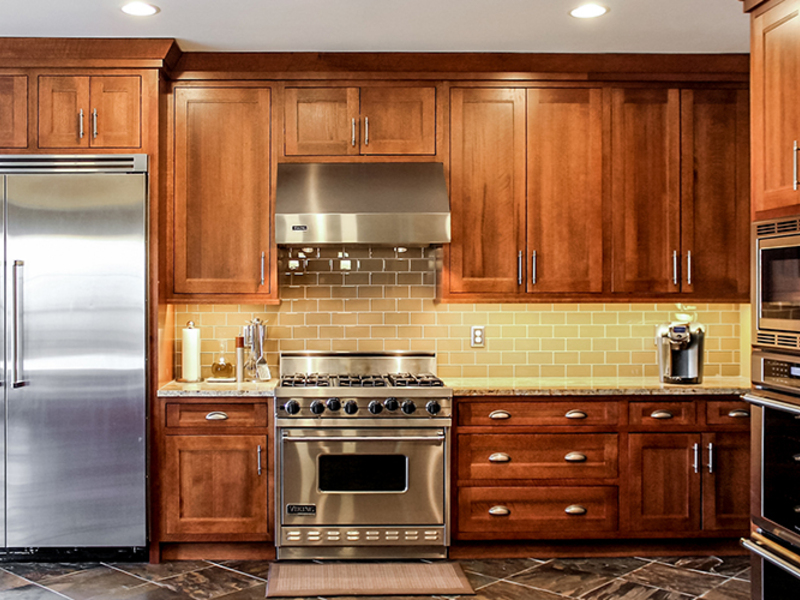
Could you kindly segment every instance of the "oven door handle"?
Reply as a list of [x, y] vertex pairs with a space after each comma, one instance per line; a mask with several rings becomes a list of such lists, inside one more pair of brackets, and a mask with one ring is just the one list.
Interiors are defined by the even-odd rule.
[[785, 402], [762, 396], [751, 394], [745, 394], [741, 397], [744, 401], [757, 406], [774, 409], [793, 414], [800, 415], [800, 405], [796, 405]]
[[442, 443], [445, 439], [445, 435], [431, 436], [412, 436], [402, 437], [398, 436], [392, 437], [364, 436], [352, 437], [289, 437], [284, 434], [281, 441], [288, 442], [389, 442], [425, 442]]
[[796, 566], [777, 554], [768, 550], [749, 539], [741, 538], [740, 542], [742, 546], [752, 553], [760, 557], [792, 575], [796, 578], [800, 579], [800, 569]]

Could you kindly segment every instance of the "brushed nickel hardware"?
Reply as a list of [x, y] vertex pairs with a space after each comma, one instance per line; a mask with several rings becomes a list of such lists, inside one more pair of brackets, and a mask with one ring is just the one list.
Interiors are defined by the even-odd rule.
[[583, 506], [578, 504], [574, 504], [565, 508], [565, 513], [572, 516], [579, 516], [587, 514], [587, 509]]
[[569, 410], [564, 416], [569, 419], [574, 419], [578, 420], [587, 418], [587, 413], [581, 410], [577, 409]]
[[84, 134], [84, 114], [83, 109], [79, 109], [79, 138], [83, 140]]
[[794, 140], [793, 149], [793, 190], [797, 192], [798, 186], [798, 162], [797, 158], [798, 152], [798, 144], [797, 140]]
[[693, 446], [693, 468], [695, 473], [699, 473], [699, 444], [695, 443]]
[[506, 463], [511, 461], [511, 458], [507, 453], [498, 452], [490, 455], [488, 461], [495, 463]]
[[772, 408], [795, 415], [797, 415], [796, 418], [800, 418], [800, 408], [796, 405], [752, 394], [744, 394], [741, 398], [748, 403], [768, 408]]
[[369, 124], [368, 117], [365, 117], [365, 145], [368, 146], [369, 142]]
[[537, 251], [534, 250], [532, 253], [532, 269], [531, 280], [533, 286], [537, 283]]
[[499, 420], [505, 420], [511, 418], [511, 414], [504, 410], [495, 410], [490, 413], [489, 416], [490, 419]]
[[257, 445], [257, 457], [258, 463], [257, 467], [258, 467], [257, 471], [258, 475], [262, 475], [262, 449], [261, 445]]
[[489, 509], [489, 514], [493, 516], [508, 516], [511, 512], [509, 508], [500, 504]]
[[523, 255], [522, 251], [518, 251], [517, 264], [517, 274], [518, 286], [521, 286], [523, 282]]
[[565, 461], [575, 463], [584, 462], [587, 460], [587, 456], [585, 454], [578, 452], [569, 452], [565, 457]]
[[261, 252], [260, 267], [260, 285], [264, 287], [265, 281], [265, 252]]
[[735, 418], [746, 418], [750, 417], [750, 412], [747, 410], [739, 409], [735, 409], [728, 412], [728, 417]]
[[708, 456], [709, 454], [708, 471], [711, 475], [712, 474], [714, 473], [713, 466], [713, 460], [714, 462], [713, 453], [713, 443], [709, 443], [708, 446]]
[[225, 412], [219, 411], [212, 411], [206, 415], [205, 419], [210, 421], [221, 420], [227, 420], [228, 416]]
[[12, 378], [12, 387], [17, 388], [26, 386], [28, 382], [23, 380], [19, 375], [23, 372], [22, 365], [22, 353], [20, 349], [21, 339], [20, 331], [22, 327], [19, 306], [21, 304], [20, 295], [21, 291], [20, 276], [25, 262], [20, 260], [15, 260], [13, 264], [13, 337], [12, 360], [13, 369]]
[[651, 413], [650, 417], [654, 419], [663, 420], [670, 419], [674, 418], [674, 414], [668, 410], [660, 409]]
[[356, 119], [352, 117], [351, 122], [351, 146], [355, 147], [356, 143]]
[[363, 441], [380, 442], [405, 442], [409, 441], [420, 442], [432, 442], [441, 443], [445, 441], [444, 431], [439, 431], [437, 436], [389, 436], [385, 437], [373, 436], [347, 437], [291, 437], [284, 435], [282, 439], [285, 442], [359, 442]]
[[[778, 567], [800, 579], [800, 571], [797, 567], [785, 560], [780, 556], [747, 539], [742, 538], [740, 541], [741, 545], [751, 552], [757, 555]], [[791, 553], [793, 557], [798, 556]]]
[[687, 251], [687, 283], [688, 285], [692, 285], [692, 260], [691, 251]]
[[793, 460], [796, 462], [800, 462], [800, 454], [797, 454], [793, 456]]
[[92, 113], [93, 129], [93, 138], [96, 138], [98, 135], [98, 131], [97, 122], [98, 118], [97, 109], [95, 108]]
[[672, 254], [673, 278], [673, 285], [678, 286], [678, 253], [675, 249]]

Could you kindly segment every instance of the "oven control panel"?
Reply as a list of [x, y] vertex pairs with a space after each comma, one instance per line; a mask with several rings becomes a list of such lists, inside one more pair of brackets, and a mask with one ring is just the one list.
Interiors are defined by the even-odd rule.
[[441, 526], [419, 527], [302, 527], [292, 527], [284, 526], [281, 531], [281, 544], [285, 546], [353, 546], [372, 545], [377, 546], [396, 545], [445, 545], [445, 528]]
[[414, 417], [418, 418], [433, 417], [450, 417], [452, 413], [452, 398], [436, 398], [392, 396], [383, 398], [357, 398], [332, 396], [320, 398], [275, 398], [275, 412], [277, 418], [365, 418], [376, 419]]
[[800, 393], [800, 356], [789, 355], [757, 351], [753, 353], [752, 375], [754, 383], [770, 387], [775, 387], [779, 389], [786, 389], [795, 393]]

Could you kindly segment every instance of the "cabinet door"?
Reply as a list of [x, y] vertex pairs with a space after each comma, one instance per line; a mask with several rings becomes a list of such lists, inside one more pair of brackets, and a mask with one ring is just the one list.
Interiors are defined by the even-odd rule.
[[493, 293], [519, 293], [524, 276], [524, 219], [526, 190], [525, 137], [525, 89], [484, 89], [454, 88], [451, 92], [451, 162], [450, 183], [452, 230], [452, 242], [450, 248], [450, 292]]
[[267, 294], [270, 290], [270, 278], [266, 270], [270, 263], [270, 90], [259, 88], [180, 88], [175, 91], [175, 211], [174, 234], [174, 289], [176, 293], [241, 294]]
[[0, 148], [26, 148], [28, 144], [28, 77], [23, 75], [15, 76], [0, 76]]
[[399, 154], [412, 155], [435, 154], [435, 126], [436, 104], [434, 87], [374, 87], [361, 89], [361, 114], [363, 126], [363, 133], [361, 139], [361, 154], [383, 154], [388, 155]]
[[166, 436], [164, 470], [162, 474], [162, 503], [164, 507], [164, 525], [166, 534], [240, 534], [242, 539], [263, 539], [267, 532], [267, 471], [266, 462], [267, 436]]
[[665, 294], [679, 291], [678, 267], [680, 248], [680, 106], [679, 89], [614, 89], [612, 93], [612, 203], [613, 292]]
[[702, 436], [703, 448], [706, 459], [703, 469], [703, 530], [739, 530], [743, 534], [748, 530], [750, 514], [750, 437], [748, 432], [710, 433]]
[[753, 128], [752, 187], [754, 211], [760, 211], [800, 205], [800, 186], [795, 184], [798, 176], [796, 146], [800, 141], [800, 104], [796, 101], [800, 94], [800, 1], [789, 0], [777, 4], [771, 9], [753, 19], [751, 37], [751, 75]]
[[341, 156], [359, 153], [359, 88], [333, 88], [286, 88], [284, 99], [285, 133], [285, 155], [290, 156], [336, 155]]
[[749, 119], [748, 92], [744, 90], [703, 89], [681, 91], [682, 179], [681, 203], [682, 291], [717, 300], [725, 298], [746, 300], [749, 292]]
[[141, 128], [141, 78], [137, 76], [105, 76], [90, 78], [90, 94], [91, 114], [89, 120], [91, 124], [90, 146], [98, 148], [141, 148], [140, 132]]
[[629, 434], [629, 462], [627, 502], [629, 506], [629, 526], [632, 531], [677, 532], [691, 532], [700, 530], [701, 488], [699, 446], [701, 440], [698, 434]]
[[89, 148], [91, 117], [89, 106], [89, 77], [81, 76], [39, 76], [39, 116], [39, 148]]
[[527, 285], [528, 292], [601, 292], [603, 283], [602, 142], [602, 91], [598, 89], [530, 89], [528, 93], [528, 188], [527, 211], [528, 258], [530, 270]]

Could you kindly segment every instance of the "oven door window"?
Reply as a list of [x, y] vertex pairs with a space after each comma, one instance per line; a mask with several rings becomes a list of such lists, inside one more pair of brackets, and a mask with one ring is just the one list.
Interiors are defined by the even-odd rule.
[[762, 469], [763, 485], [762, 513], [764, 517], [795, 533], [800, 533], [800, 419], [795, 415], [775, 409], [764, 408], [763, 433], [763, 465]]
[[405, 493], [408, 488], [408, 458], [404, 455], [354, 454], [323, 454], [318, 457], [318, 491], [324, 493]]
[[775, 319], [795, 321], [800, 321], [800, 246], [762, 247], [760, 251], [760, 287], [761, 317], [765, 319]]

